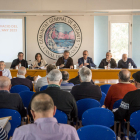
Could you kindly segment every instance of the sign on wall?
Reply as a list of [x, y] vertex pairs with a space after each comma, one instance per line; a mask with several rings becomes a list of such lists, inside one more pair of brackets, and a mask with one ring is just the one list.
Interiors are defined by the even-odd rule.
[[74, 20], [69, 17], [65, 16], [52, 16], [44, 21], [41, 25], [38, 31], [37, 38], [38, 43], [39, 47], [44, 54], [48, 57], [55, 60], [56, 59], [57, 59], [63, 55], [64, 50], [69, 50], [70, 54], [71, 57], [75, 55], [78, 51], [81, 45], [82, 41], [82, 34], [81, 30], [79, 26]]

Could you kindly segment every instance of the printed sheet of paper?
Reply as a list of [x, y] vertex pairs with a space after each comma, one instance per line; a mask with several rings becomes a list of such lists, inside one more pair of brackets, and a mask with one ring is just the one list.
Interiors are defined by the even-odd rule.
[[11, 116], [9, 117], [0, 118], [0, 125], [3, 129], [5, 127], [8, 122], [11, 118]]

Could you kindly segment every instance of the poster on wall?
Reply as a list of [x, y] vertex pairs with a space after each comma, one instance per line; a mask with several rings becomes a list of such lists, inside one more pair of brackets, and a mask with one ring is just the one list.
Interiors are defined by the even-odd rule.
[[67, 16], [52, 16], [44, 21], [41, 25], [38, 31], [37, 38], [38, 45], [41, 50], [45, 55], [51, 59], [55, 60], [62, 56], [64, 51], [64, 50], [68, 50], [70, 53], [71, 58], [73, 56], [77, 53], [80, 48], [82, 41], [82, 33], [80, 28], [78, 24], [71, 18]]

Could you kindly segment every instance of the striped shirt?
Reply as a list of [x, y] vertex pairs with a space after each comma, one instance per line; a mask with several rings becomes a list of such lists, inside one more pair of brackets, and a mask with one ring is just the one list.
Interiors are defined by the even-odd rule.
[[8, 137], [4, 129], [0, 127], [0, 140], [7, 140], [8, 138]]

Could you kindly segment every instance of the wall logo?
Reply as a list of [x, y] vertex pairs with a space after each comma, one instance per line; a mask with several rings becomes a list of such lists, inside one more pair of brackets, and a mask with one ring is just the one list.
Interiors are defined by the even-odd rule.
[[71, 57], [75, 55], [78, 51], [81, 45], [82, 41], [82, 35], [81, 30], [79, 26], [74, 20], [69, 17], [65, 16], [54, 16], [45, 20], [40, 27], [38, 32], [37, 37], [38, 44], [42, 52], [47, 56], [52, 59], [57, 59], [63, 55], [64, 50], [69, 50], [70, 54]]

